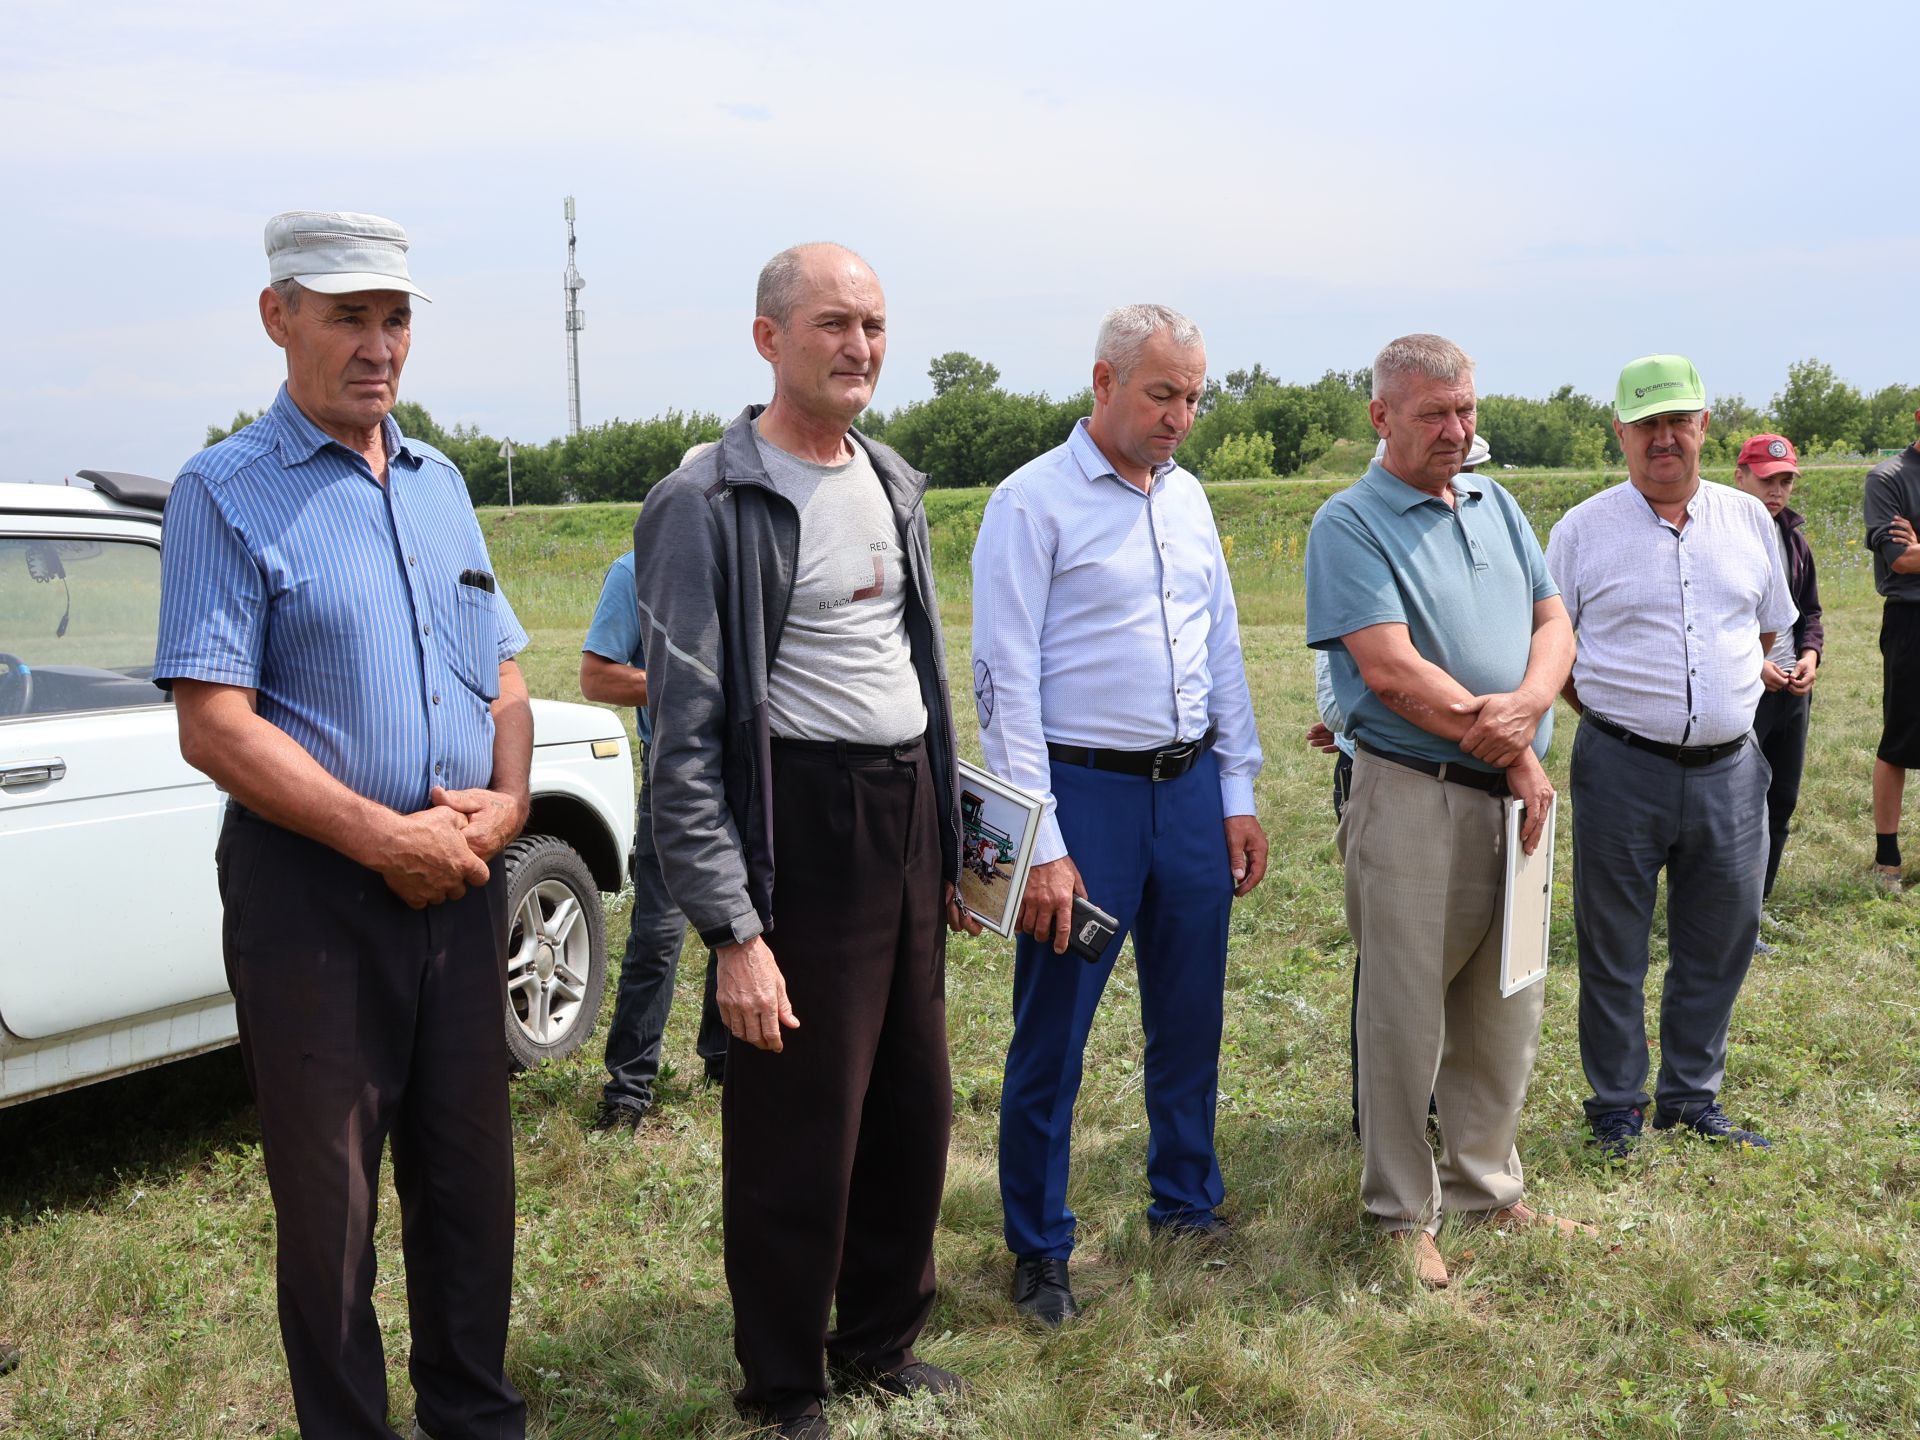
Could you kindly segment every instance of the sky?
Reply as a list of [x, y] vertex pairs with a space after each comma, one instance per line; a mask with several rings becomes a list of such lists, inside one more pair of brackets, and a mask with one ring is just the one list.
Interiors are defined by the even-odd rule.
[[890, 343], [875, 403], [888, 408], [929, 395], [928, 359], [962, 349], [997, 364], [1007, 387], [1062, 395], [1087, 384], [1099, 316], [1119, 302], [1161, 300], [1199, 321], [1213, 374], [1259, 363], [1288, 380], [1362, 366], [1395, 334], [1438, 330], [1476, 356], [1480, 391], [1544, 395], [1563, 383], [1605, 397], [1625, 360], [1659, 350], [1693, 357], [1712, 392], [1765, 402], [1795, 360], [1817, 356], [1860, 387], [1919, 383], [1920, 187], [1913, 158], [1920, 7], [1898, 3], [1602, 5], [1005, 4], [585, 3], [147, 3], [9, 6], [0, 81], [0, 287], [15, 338], [0, 350], [0, 479], [53, 481], [86, 466], [172, 475], [215, 424], [270, 403], [285, 366], [257, 320], [265, 219], [284, 209], [352, 209], [392, 216], [409, 230], [413, 275], [435, 302], [418, 307], [402, 392], [437, 418], [536, 444], [566, 430], [563, 197], [578, 207], [583, 418], [590, 424], [681, 409], [732, 414], [770, 389], [750, 339], [753, 281], [765, 258], [797, 240], [838, 239], [867, 255], [887, 289]]

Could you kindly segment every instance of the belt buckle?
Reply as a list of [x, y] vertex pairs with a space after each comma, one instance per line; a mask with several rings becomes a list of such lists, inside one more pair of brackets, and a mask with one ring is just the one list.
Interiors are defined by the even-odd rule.
[[1196, 748], [1196, 742], [1188, 742], [1182, 745], [1155, 752], [1150, 777], [1153, 782], [1160, 782], [1167, 778], [1163, 773], [1163, 766], [1177, 760], [1189, 759]]

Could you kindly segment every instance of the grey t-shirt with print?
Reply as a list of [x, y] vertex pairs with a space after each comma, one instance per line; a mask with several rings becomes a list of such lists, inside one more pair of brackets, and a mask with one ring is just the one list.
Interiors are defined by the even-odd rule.
[[904, 743], [923, 735], [927, 721], [905, 625], [905, 564], [892, 506], [866, 452], [854, 443], [852, 460], [837, 466], [818, 465], [779, 449], [761, 436], [756, 423], [754, 437], [775, 489], [795, 505], [801, 518], [796, 573], [786, 622], [768, 680], [770, 729], [774, 737], [885, 745]]

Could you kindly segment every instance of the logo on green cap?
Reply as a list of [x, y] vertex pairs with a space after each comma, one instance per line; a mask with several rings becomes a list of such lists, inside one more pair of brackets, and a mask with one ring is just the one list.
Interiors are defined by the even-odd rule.
[[1620, 421], [1629, 423], [1662, 412], [1696, 411], [1706, 409], [1706, 396], [1698, 371], [1685, 357], [1667, 354], [1643, 356], [1625, 366], [1620, 375], [1615, 397], [1615, 412]]

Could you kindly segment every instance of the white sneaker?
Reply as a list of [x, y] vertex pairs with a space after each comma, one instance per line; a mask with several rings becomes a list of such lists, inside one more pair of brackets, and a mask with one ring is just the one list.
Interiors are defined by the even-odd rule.
[[1904, 885], [1900, 867], [1886, 867], [1876, 864], [1873, 868], [1873, 878], [1880, 888], [1887, 893], [1897, 895], [1903, 893]]

